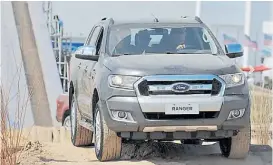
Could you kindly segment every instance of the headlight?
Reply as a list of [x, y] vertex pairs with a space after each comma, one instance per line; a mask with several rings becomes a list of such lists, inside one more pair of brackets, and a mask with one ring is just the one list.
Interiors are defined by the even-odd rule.
[[219, 75], [219, 77], [223, 79], [225, 81], [227, 89], [229, 87], [231, 87], [238, 86], [244, 84], [244, 79], [245, 81], [243, 73], [237, 73], [235, 74]]
[[120, 88], [129, 89], [133, 89], [133, 86], [135, 82], [139, 79], [141, 78], [139, 77], [132, 76], [116, 75], [110, 75], [108, 81], [109, 81], [109, 85], [112, 87]]

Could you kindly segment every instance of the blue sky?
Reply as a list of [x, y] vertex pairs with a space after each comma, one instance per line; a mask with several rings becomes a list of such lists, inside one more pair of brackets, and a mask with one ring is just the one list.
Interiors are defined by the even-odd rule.
[[[182, 15], [195, 15], [195, 8], [196, 4], [195, 1], [149, 1], [145, 2], [141, 1], [136, 2], [124, 1], [115, 2], [111, 1], [108, 2], [104, 1], [90, 1], [80, 2], [72, 1], [68, 2], [62, 1], [53, 1], [53, 7], [54, 13], [58, 13], [64, 22], [66, 32], [72, 33], [73, 36], [79, 36], [81, 32], [85, 35], [89, 32], [90, 28], [103, 17], [109, 17], [129, 19], [142, 18], [152, 17], [151, 13], [158, 17], [163, 17], [167, 18], [172, 17], [179, 17]], [[215, 24], [244, 25], [245, 1], [215, 1], [203, 1], [201, 9], [201, 17], [208, 25]], [[261, 20], [265, 21], [266, 20], [273, 19], [273, 13], [269, 13], [273, 11], [273, 2], [267, 1], [262, 2], [255, 1], [257, 2], [252, 2], [253, 6], [253, 26], [255, 26], [255, 31], [260, 30], [257, 26], [261, 25]]]

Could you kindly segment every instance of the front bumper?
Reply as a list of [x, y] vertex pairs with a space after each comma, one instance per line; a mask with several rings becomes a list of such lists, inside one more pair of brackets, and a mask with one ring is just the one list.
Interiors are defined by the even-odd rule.
[[[143, 110], [149, 112], [153, 110], [152, 105], [157, 108], [153, 111], [161, 112], [164, 103], [174, 101], [178, 101], [183, 102], [183, 99], [159, 99], [158, 101], [152, 102], [147, 101], [147, 104], [139, 103], [142, 101], [135, 97], [112, 97], [105, 101], [101, 100], [100, 103], [100, 108], [104, 114], [105, 121], [109, 128], [110, 129], [118, 133], [123, 132], [178, 132], [209, 131], [216, 132], [220, 130], [224, 130], [228, 131], [239, 130], [243, 128], [248, 126], [250, 122], [250, 104], [248, 95], [232, 95], [228, 96], [225, 96], [213, 99], [208, 97], [192, 99], [191, 97], [191, 102], [195, 102], [200, 104], [200, 111], [219, 111], [219, 115], [215, 118], [205, 119], [196, 119], [162, 120], [150, 120], [145, 118], [143, 114]], [[112, 110], [116, 110], [130, 112], [135, 122], [128, 122], [116, 121], [113, 117], [110, 112]], [[230, 111], [237, 109], [245, 109], [244, 115], [240, 118], [231, 120], [227, 120]], [[186, 102], [190, 101], [190, 100], [184, 99], [185, 103]], [[158, 129], [164, 127], [167, 129]], [[172, 129], [176, 127], [179, 129]]]

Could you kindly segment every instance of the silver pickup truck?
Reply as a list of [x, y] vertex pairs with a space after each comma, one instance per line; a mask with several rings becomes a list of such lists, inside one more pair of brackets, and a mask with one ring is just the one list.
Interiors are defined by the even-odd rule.
[[241, 44], [229, 44], [224, 46], [224, 50], [210, 30], [198, 17], [185, 17], [174, 20], [135, 20], [121, 21], [110, 18], [104, 18], [93, 27], [84, 45], [76, 51], [71, 60], [71, 79], [69, 91], [69, 107], [71, 111], [71, 141], [76, 146], [92, 145], [94, 136], [95, 151], [98, 160], [103, 161], [119, 159], [121, 155], [122, 143], [127, 140], [146, 140], [169, 141], [178, 140], [186, 144], [198, 144], [202, 141], [219, 141], [221, 151], [224, 156], [230, 158], [245, 158], [248, 154], [250, 142], [250, 102], [249, 89], [245, 76], [231, 59], [243, 56]]

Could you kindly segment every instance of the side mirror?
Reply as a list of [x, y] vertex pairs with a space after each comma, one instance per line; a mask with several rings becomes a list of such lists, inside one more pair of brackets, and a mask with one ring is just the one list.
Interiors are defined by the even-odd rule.
[[225, 45], [225, 47], [226, 55], [230, 58], [235, 58], [243, 56], [243, 49], [241, 45], [242, 44], [229, 44]]
[[96, 47], [92, 46], [83, 46], [81, 47], [75, 51], [75, 57], [79, 59], [90, 60], [94, 61], [98, 61], [99, 56], [97, 55], [96, 54]]

